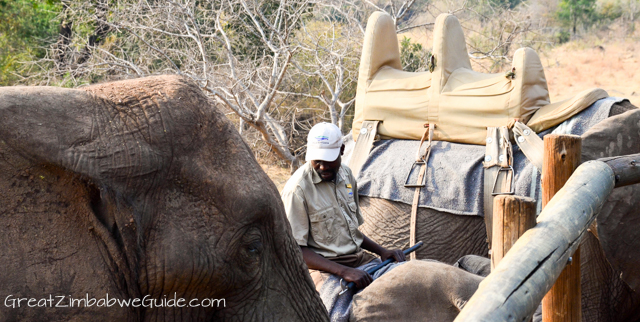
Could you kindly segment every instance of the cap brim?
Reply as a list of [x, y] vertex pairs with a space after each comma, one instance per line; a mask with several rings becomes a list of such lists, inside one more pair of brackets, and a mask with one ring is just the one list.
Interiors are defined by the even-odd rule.
[[307, 161], [318, 160], [330, 162], [337, 160], [340, 152], [340, 148], [336, 148], [334, 149], [307, 149], [305, 160]]

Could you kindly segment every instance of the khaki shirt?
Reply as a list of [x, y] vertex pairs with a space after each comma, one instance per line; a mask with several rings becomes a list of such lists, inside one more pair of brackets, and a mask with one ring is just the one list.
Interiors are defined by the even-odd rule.
[[364, 222], [359, 208], [356, 181], [347, 165], [341, 165], [336, 177], [336, 182], [324, 182], [312, 167], [309, 161], [293, 174], [282, 191], [282, 199], [284, 203], [286, 213], [292, 229], [294, 237], [299, 245], [308, 247], [317, 253], [325, 257], [334, 257], [359, 252], [363, 239], [363, 235], [357, 228]]

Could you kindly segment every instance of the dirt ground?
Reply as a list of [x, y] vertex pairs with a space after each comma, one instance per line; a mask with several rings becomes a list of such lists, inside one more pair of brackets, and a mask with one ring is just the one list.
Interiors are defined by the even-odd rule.
[[290, 177], [290, 172], [288, 167], [284, 168], [277, 165], [268, 164], [264, 163], [260, 163], [263, 169], [271, 179], [277, 187], [280, 192], [282, 191], [286, 182]]
[[640, 107], [640, 55], [640, 42], [629, 40], [601, 44], [586, 42], [575, 43], [571, 42], [541, 54], [541, 59], [545, 68], [545, 72], [552, 102], [577, 93], [588, 88], [598, 87], [607, 91], [610, 96], [624, 97], [629, 99], [633, 104]]

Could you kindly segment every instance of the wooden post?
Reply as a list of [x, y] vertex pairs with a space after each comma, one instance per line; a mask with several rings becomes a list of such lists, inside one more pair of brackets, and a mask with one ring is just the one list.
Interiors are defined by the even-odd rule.
[[[542, 202], [543, 208], [562, 187], [580, 163], [581, 153], [581, 137], [573, 135], [557, 135], [551, 134], [544, 137], [544, 151], [542, 175]], [[578, 248], [572, 257], [571, 261], [562, 272], [551, 289], [543, 299], [542, 304], [543, 312], [542, 317], [544, 322], [581, 322], [581, 298], [580, 267], [580, 248]]]
[[529, 229], [536, 225], [536, 204], [535, 200], [531, 198], [511, 195], [500, 195], [495, 197], [494, 202], [493, 232], [492, 241], [491, 267], [492, 271], [499, 262], [520, 237]]
[[578, 247], [580, 241], [604, 204], [615, 185], [615, 171], [603, 161], [589, 161], [580, 165], [569, 180], [547, 205], [537, 217], [537, 225], [523, 234], [491, 273], [483, 281], [456, 318], [454, 322], [524, 321], [535, 312], [544, 296], [552, 287], [553, 281], [557, 280], [569, 259]]

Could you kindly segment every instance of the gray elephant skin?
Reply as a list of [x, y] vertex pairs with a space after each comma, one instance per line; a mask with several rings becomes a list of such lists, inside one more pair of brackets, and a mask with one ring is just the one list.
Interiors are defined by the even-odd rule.
[[[228, 120], [203, 94], [196, 84], [177, 76], [163, 76], [95, 85], [79, 89], [44, 87], [0, 87], [0, 294], [4, 305], [0, 305], [0, 321], [212, 321], [326, 321], [328, 316], [308, 274], [299, 249], [293, 238], [276, 188], [259, 166], [250, 150]], [[69, 298], [104, 298], [107, 294], [111, 298], [186, 299], [225, 299], [224, 304], [211, 307], [92, 307], [56, 308], [60, 296], [68, 306]], [[15, 308], [17, 298], [47, 299], [51, 296], [55, 300], [46, 306], [29, 307], [26, 302]]]
[[[617, 321], [640, 321], [640, 184], [614, 189], [597, 218], [597, 226], [592, 228], [581, 243], [582, 303], [582, 321], [612, 322]], [[462, 216], [421, 207], [417, 216], [416, 240], [422, 240], [427, 246], [417, 250], [417, 259], [431, 259], [452, 264], [460, 257], [471, 254], [488, 257], [488, 247], [484, 219], [479, 216]], [[621, 155], [640, 153], [640, 110], [626, 101], [613, 106], [609, 118], [596, 125], [582, 135], [582, 161]], [[409, 243], [411, 205], [382, 199], [360, 196], [365, 223], [360, 229], [369, 237], [385, 247], [406, 247]]]

